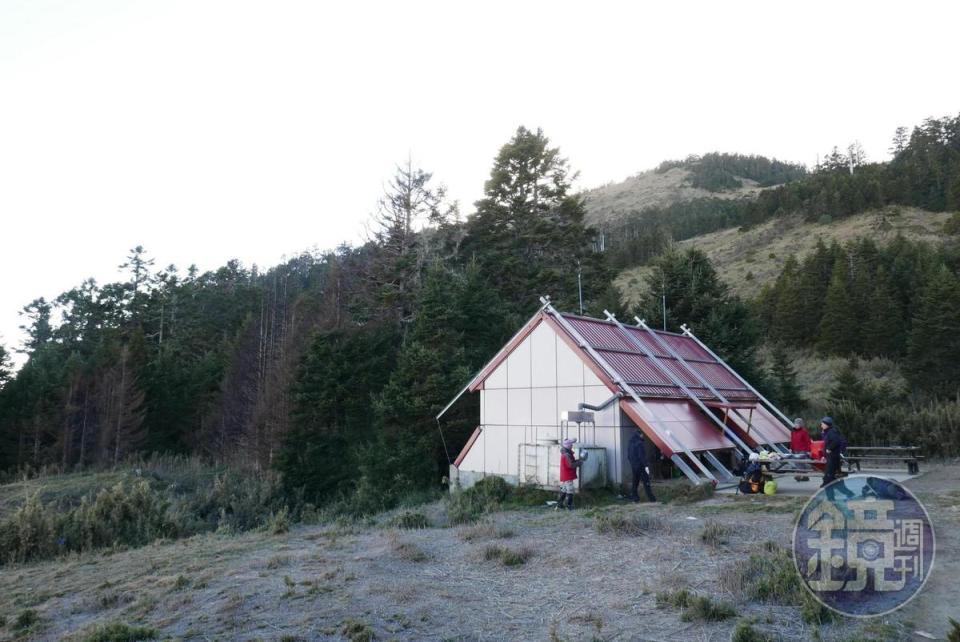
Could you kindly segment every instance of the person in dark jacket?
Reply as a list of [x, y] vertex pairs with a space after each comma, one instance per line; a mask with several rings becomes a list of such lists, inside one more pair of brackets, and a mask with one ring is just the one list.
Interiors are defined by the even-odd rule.
[[628, 443], [628, 460], [631, 466], [632, 472], [632, 486], [630, 499], [635, 502], [639, 502], [638, 487], [641, 481], [642, 482], [648, 501], [655, 502], [656, 500], [652, 491], [647, 463], [647, 458], [645, 450], [645, 440], [642, 431], [637, 427]]
[[822, 418], [820, 427], [822, 431], [826, 461], [826, 466], [821, 487], [825, 486], [837, 479], [837, 476], [841, 468], [841, 455], [846, 448], [846, 440], [835, 426], [831, 417], [827, 416]]

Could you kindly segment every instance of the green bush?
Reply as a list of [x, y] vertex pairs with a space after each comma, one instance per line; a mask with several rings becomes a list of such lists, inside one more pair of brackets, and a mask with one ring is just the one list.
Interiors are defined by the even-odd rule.
[[423, 513], [412, 511], [404, 511], [391, 520], [391, 524], [396, 527], [402, 529], [420, 529], [429, 528], [431, 524], [429, 520]]
[[498, 476], [488, 476], [466, 490], [453, 492], [447, 501], [447, 512], [450, 523], [455, 525], [469, 523], [474, 521], [484, 514], [498, 510], [510, 494], [512, 489], [508, 483]]
[[686, 504], [693, 503], [707, 499], [713, 496], [716, 488], [710, 483], [689, 484], [686, 480], [677, 480], [663, 484], [658, 484], [655, 490], [655, 494], [660, 502], [676, 504]]
[[351, 642], [369, 642], [375, 638], [373, 629], [369, 625], [364, 622], [356, 620], [348, 619], [342, 623], [340, 633]]
[[607, 534], [622, 535], [646, 535], [663, 528], [663, 523], [657, 518], [646, 514], [624, 515], [616, 513], [601, 513], [596, 516], [595, 526], [598, 532]]
[[120, 622], [111, 622], [111, 623], [97, 627], [82, 638], [84, 642], [137, 642], [143, 640], [153, 640], [157, 638], [157, 633], [154, 629], [143, 627], [136, 627]]
[[729, 538], [732, 534], [732, 529], [728, 526], [711, 521], [706, 523], [701, 532], [700, 538], [702, 542], [710, 546], [719, 546], [728, 542]]
[[747, 620], [740, 620], [735, 628], [731, 637], [731, 642], [775, 642], [773, 637], [757, 630], [753, 627], [751, 622]]
[[799, 607], [803, 621], [812, 624], [830, 622], [834, 620], [834, 614], [809, 594], [803, 586], [794, 566], [790, 552], [780, 547], [766, 545], [763, 553], [751, 555], [745, 562], [738, 562], [721, 571], [720, 578], [720, 586], [733, 594], [751, 600]]
[[194, 476], [190, 485], [167, 483], [169, 479], [155, 469], [138, 469], [141, 475], [133, 482], [122, 481], [109, 487], [85, 494], [77, 501], [72, 497], [44, 503], [36, 493], [0, 522], [0, 565], [46, 559], [64, 554], [120, 547], [138, 547], [162, 538], [173, 539], [213, 530], [242, 531], [267, 525], [275, 532], [286, 532], [291, 518], [275, 476], [239, 470], [225, 472], [218, 475]]
[[677, 591], [658, 593], [656, 597], [656, 603], [659, 608], [672, 607], [681, 611], [681, 621], [721, 621], [735, 616], [736, 612], [731, 604], [724, 602], [715, 602], [708, 597], [694, 594], [686, 589], [682, 589]]
[[533, 555], [533, 551], [526, 547], [522, 547], [514, 549], [498, 545], [489, 545], [484, 549], [483, 556], [486, 561], [498, 560], [505, 566], [517, 566], [525, 564]]
[[25, 609], [19, 613], [13, 624], [13, 629], [22, 631], [31, 628], [39, 622], [40, 618], [36, 611], [32, 609]]

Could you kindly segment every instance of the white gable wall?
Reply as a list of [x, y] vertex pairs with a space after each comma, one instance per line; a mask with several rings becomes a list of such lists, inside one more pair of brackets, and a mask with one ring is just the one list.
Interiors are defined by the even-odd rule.
[[576, 410], [581, 402], [596, 404], [606, 401], [612, 393], [581, 359], [547, 323], [541, 322], [487, 378], [481, 391], [481, 419], [482, 433], [459, 466], [459, 470], [502, 475], [518, 479], [524, 464], [519, 459], [520, 443], [536, 443], [539, 438], [577, 437], [584, 445], [596, 445], [606, 449], [609, 482], [619, 483], [621, 479], [619, 421], [619, 404], [614, 403], [595, 415], [597, 429], [583, 428], [578, 436], [576, 423], [561, 435], [560, 422], [561, 411]]

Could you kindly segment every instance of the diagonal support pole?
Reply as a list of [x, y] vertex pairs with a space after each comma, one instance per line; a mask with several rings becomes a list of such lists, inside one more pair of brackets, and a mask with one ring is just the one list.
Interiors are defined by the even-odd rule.
[[777, 407], [745, 380], [722, 359], [694, 335], [691, 329], [685, 325], [681, 325], [681, 329], [684, 335], [694, 340], [696, 343], [721, 364], [753, 393], [770, 410], [789, 428], [793, 425], [792, 421], [783, 414]]
[[[729, 400], [720, 392], [704, 377], [698, 372], [677, 352], [664, 340], [657, 334], [639, 317], [634, 317], [639, 327], [646, 331], [653, 340], [679, 363], [683, 366], [685, 370], [701, 383], [722, 403], [729, 404]], [[746, 455], [753, 451], [724, 422], [719, 420], [712, 412], [705, 411], [718, 425], [722, 426], [724, 433], [742, 448]], [[737, 409], [733, 408], [734, 413], [744, 420], [749, 428], [750, 422]], [[768, 443], [775, 450], [782, 453], [776, 444]]]
[[[614, 381], [617, 385], [637, 403], [640, 408], [647, 409], [646, 405], [633, 388], [621, 379], [617, 373], [606, 361], [550, 303], [549, 298], [541, 297], [544, 308], [564, 329], [597, 363]], [[670, 430], [661, 426], [663, 433], [669, 437], [675, 450], [685, 453], [711, 482], [717, 482], [716, 478]], [[698, 484], [702, 480], [686, 465], [677, 465], [693, 483]], [[671, 459], [680, 459], [676, 451]], [[650, 416], [653, 414], [647, 411]]]

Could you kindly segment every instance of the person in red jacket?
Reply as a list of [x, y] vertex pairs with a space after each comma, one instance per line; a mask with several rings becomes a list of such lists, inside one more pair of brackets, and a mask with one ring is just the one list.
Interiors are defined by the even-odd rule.
[[573, 510], [573, 496], [576, 491], [577, 470], [583, 463], [583, 459], [577, 459], [572, 448], [577, 439], [565, 439], [562, 443], [560, 455], [560, 492], [556, 509], [560, 510], [564, 509]]
[[[791, 432], [791, 441], [790, 445], [791, 451], [795, 455], [800, 455], [804, 458], [811, 458], [812, 441], [810, 436], [804, 425], [804, 420], [798, 416], [794, 421]], [[805, 475], [795, 475], [796, 481], [807, 481], [810, 479]], [[804, 464], [798, 464], [799, 468], [805, 469], [809, 467]]]
[[795, 418], [791, 433], [791, 442], [790, 446], [793, 453], [797, 453], [809, 455], [811, 451], [811, 438], [804, 425], [804, 420], [801, 418]]

